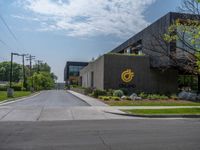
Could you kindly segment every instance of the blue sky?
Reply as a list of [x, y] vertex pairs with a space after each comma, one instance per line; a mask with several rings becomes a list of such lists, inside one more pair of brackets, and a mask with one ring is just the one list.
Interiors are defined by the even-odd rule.
[[[175, 11], [180, 4], [181, 0], [111, 0], [50, 0], [0, 0], [0, 13], [7, 23], [17, 38], [17, 42], [12, 36], [0, 20], [0, 40], [7, 44], [0, 43], [0, 61], [10, 60], [10, 52], [27, 53], [37, 56], [35, 57], [48, 63], [52, 67], [52, 71], [59, 77], [59, 82], [63, 81], [63, 72], [66, 61], [90, 61], [93, 57], [95, 58], [102, 54], [111, 50], [126, 40], [130, 37], [144, 28], [170, 11]], [[20, 58], [15, 58], [16, 62], [20, 62]]]

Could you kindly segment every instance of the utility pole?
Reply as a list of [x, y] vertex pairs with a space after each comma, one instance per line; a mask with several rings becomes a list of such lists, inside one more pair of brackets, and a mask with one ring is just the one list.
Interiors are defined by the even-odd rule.
[[11, 57], [10, 66], [10, 80], [9, 87], [7, 91], [7, 96], [9, 97], [13, 97], [14, 91], [12, 88], [12, 83], [13, 77], [12, 79], [13, 75], [13, 57], [14, 55], [19, 56], [19, 54], [17, 53], [11, 53]]
[[10, 82], [9, 87], [12, 88], [12, 81], [13, 67], [13, 54], [15, 53], [11, 53], [11, 57], [10, 68]]
[[32, 70], [32, 60], [36, 59], [35, 58], [35, 56], [29, 55], [27, 58], [27, 59], [29, 62], [30, 75], [31, 79], [31, 89], [32, 87], [31, 91], [33, 92], [34, 90], [33, 88], [34, 84], [33, 86], [34, 82], [33, 84]]
[[36, 61], [37, 65], [37, 71], [39, 74], [40, 70], [40, 64], [44, 61], [38, 60]]
[[25, 56], [28, 56], [28, 54], [23, 54], [19, 56], [23, 56], [22, 57], [23, 71], [23, 88], [26, 88], [27, 91], [26, 75], [25, 70]]

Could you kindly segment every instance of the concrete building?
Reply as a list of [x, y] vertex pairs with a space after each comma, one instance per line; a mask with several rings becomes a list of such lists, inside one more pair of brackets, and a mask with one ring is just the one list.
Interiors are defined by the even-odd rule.
[[163, 55], [163, 53], [173, 53], [177, 55], [181, 55], [178, 49], [176, 49], [176, 45], [181, 46], [179, 41], [177, 41], [167, 44], [161, 40], [161, 36], [166, 33], [169, 27], [174, 21], [178, 19], [183, 20], [190, 19], [194, 19], [198, 18], [194, 15], [175, 13], [169, 13], [164, 16], [140, 32], [132, 37], [116, 48], [109, 53], [104, 55], [93, 62], [90, 63], [80, 71], [81, 81], [83, 87], [91, 87], [99, 89], [115, 89], [126, 88], [131, 89], [136, 92], [161, 93], [175, 93], [178, 89], [178, 85], [177, 81], [179, 72], [167, 56]]
[[89, 64], [86, 62], [80, 62], [68, 61], [66, 64], [64, 71], [64, 80], [66, 84], [75, 84], [75, 85], [79, 84], [79, 83], [80, 79], [79, 81], [80, 70]]

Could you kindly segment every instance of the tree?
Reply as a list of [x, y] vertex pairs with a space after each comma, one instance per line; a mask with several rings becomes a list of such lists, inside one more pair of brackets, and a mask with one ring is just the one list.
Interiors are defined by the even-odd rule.
[[[168, 28], [168, 23], [164, 24], [162, 21], [162, 29], [159, 28], [155, 30], [152, 30], [150, 34], [151, 38], [147, 41], [147, 46], [142, 48], [151, 56], [155, 58], [151, 60], [157, 60], [152, 62], [153, 66], [163, 70], [170, 68], [175, 68], [180, 72], [184, 74], [188, 74], [198, 76], [198, 92], [200, 92], [200, 0], [182, 0], [182, 5], [178, 8], [180, 12], [183, 12], [182, 19], [175, 20]], [[184, 13], [192, 14], [191, 18], [189, 20], [187, 14], [184, 17]]]
[[182, 12], [189, 13], [194, 15], [194, 19], [180, 20], [179, 19], [174, 22], [169, 28], [167, 32], [164, 36], [164, 40], [168, 42], [169, 43], [171, 43], [175, 41], [177, 42], [176, 47], [176, 54], [172, 54], [172, 59], [173, 57], [176, 61], [179, 67], [180, 68], [186, 72], [193, 74], [198, 76], [198, 94], [200, 91], [200, 0], [183, 0], [181, 5], [178, 9]]
[[39, 72], [40, 71], [45, 72], [49, 72], [50, 74], [51, 70], [51, 67], [46, 63], [41, 63], [33, 65], [33, 72]]
[[[1, 62], [0, 65], [0, 81], [9, 81], [10, 79], [9, 80], [10, 66], [10, 62]], [[14, 63], [13, 64], [13, 82], [18, 82], [23, 78], [22, 75], [22, 66], [20, 64]]]
[[33, 81], [34, 89], [38, 91], [39, 90], [49, 90], [54, 87], [54, 80], [52, 78], [50, 73], [46, 72], [38, 72], [40, 73], [35, 72], [32, 77], [28, 79], [28, 82], [30, 86], [32, 83], [32, 79]]

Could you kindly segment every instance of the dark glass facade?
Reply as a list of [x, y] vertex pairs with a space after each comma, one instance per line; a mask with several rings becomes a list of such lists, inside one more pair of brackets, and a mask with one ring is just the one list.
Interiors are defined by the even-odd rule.
[[82, 69], [89, 64], [86, 62], [67, 62], [65, 67], [64, 74], [64, 79], [66, 84], [77, 85], [78, 85], [80, 78], [79, 80], [80, 70]]

